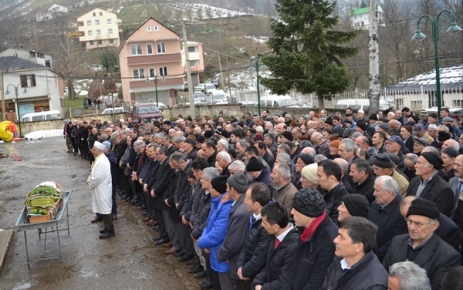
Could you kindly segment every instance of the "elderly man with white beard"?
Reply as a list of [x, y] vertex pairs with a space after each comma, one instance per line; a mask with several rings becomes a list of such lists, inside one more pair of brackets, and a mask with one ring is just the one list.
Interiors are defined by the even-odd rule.
[[99, 213], [103, 219], [104, 225], [104, 229], [100, 231], [99, 239], [104, 239], [116, 236], [115, 235], [113, 222], [111, 214], [112, 204], [112, 187], [111, 166], [109, 161], [104, 152], [106, 146], [96, 140], [92, 149], [92, 153], [95, 158], [95, 160], [91, 168], [91, 172], [87, 180], [88, 185], [92, 191], [92, 209], [94, 213]]

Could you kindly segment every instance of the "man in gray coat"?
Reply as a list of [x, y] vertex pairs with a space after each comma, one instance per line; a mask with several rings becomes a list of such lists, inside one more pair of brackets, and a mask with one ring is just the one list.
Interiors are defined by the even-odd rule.
[[237, 274], [237, 263], [238, 257], [245, 245], [249, 229], [251, 213], [247, 210], [246, 204], [244, 202], [246, 192], [248, 188], [248, 181], [246, 177], [243, 173], [237, 173], [227, 179], [227, 191], [229, 196], [234, 202], [229, 219], [225, 239], [220, 249], [218, 257], [221, 262], [228, 261], [230, 269], [230, 285], [221, 285], [223, 289], [233, 289], [234, 287], [238, 287], [238, 283], [241, 281]]

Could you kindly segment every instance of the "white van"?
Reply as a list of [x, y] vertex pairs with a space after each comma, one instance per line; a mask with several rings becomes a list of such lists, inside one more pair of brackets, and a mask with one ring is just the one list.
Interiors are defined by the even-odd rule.
[[[337, 101], [335, 108], [339, 110], [343, 110], [349, 107], [354, 111], [357, 111], [361, 109], [368, 112], [370, 103], [369, 99], [343, 99]], [[380, 100], [380, 102], [379, 109], [383, 111], [391, 108], [391, 105], [384, 100]]]
[[52, 120], [61, 119], [61, 112], [58, 110], [53, 110], [51, 111], [47, 111], [32, 113], [28, 113], [24, 115], [21, 119], [21, 122], [32, 122], [39, 121]]
[[124, 113], [124, 107], [115, 107], [114, 109], [112, 108], [108, 108], [104, 110], [103, 110], [102, 114], [113, 114], [113, 113], [115, 114]]
[[227, 95], [224, 90], [213, 90], [210, 95], [212, 102], [212, 104], [217, 104], [215, 103], [227, 101], [228, 96]]
[[270, 96], [262, 97], [260, 101], [262, 106], [275, 107], [285, 107], [294, 106], [295, 102], [293, 98], [287, 95], [268, 95]]

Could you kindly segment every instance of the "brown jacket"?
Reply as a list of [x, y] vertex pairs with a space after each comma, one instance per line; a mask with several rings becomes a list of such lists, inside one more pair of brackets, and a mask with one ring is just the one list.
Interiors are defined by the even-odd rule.
[[296, 187], [289, 181], [288, 182], [288, 183], [284, 185], [280, 188], [279, 189], [274, 191], [273, 194], [273, 199], [281, 204], [288, 210], [288, 212], [289, 216], [292, 209], [292, 201], [295, 194], [298, 191]]

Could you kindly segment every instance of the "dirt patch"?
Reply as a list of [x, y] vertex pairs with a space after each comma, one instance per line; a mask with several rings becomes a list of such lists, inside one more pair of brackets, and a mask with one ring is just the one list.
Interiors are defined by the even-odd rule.
[[0, 191], [8, 191], [19, 187], [20, 185], [21, 187], [21, 183], [17, 182], [12, 182], [10, 183], [6, 182], [2, 182], [0, 185]]

